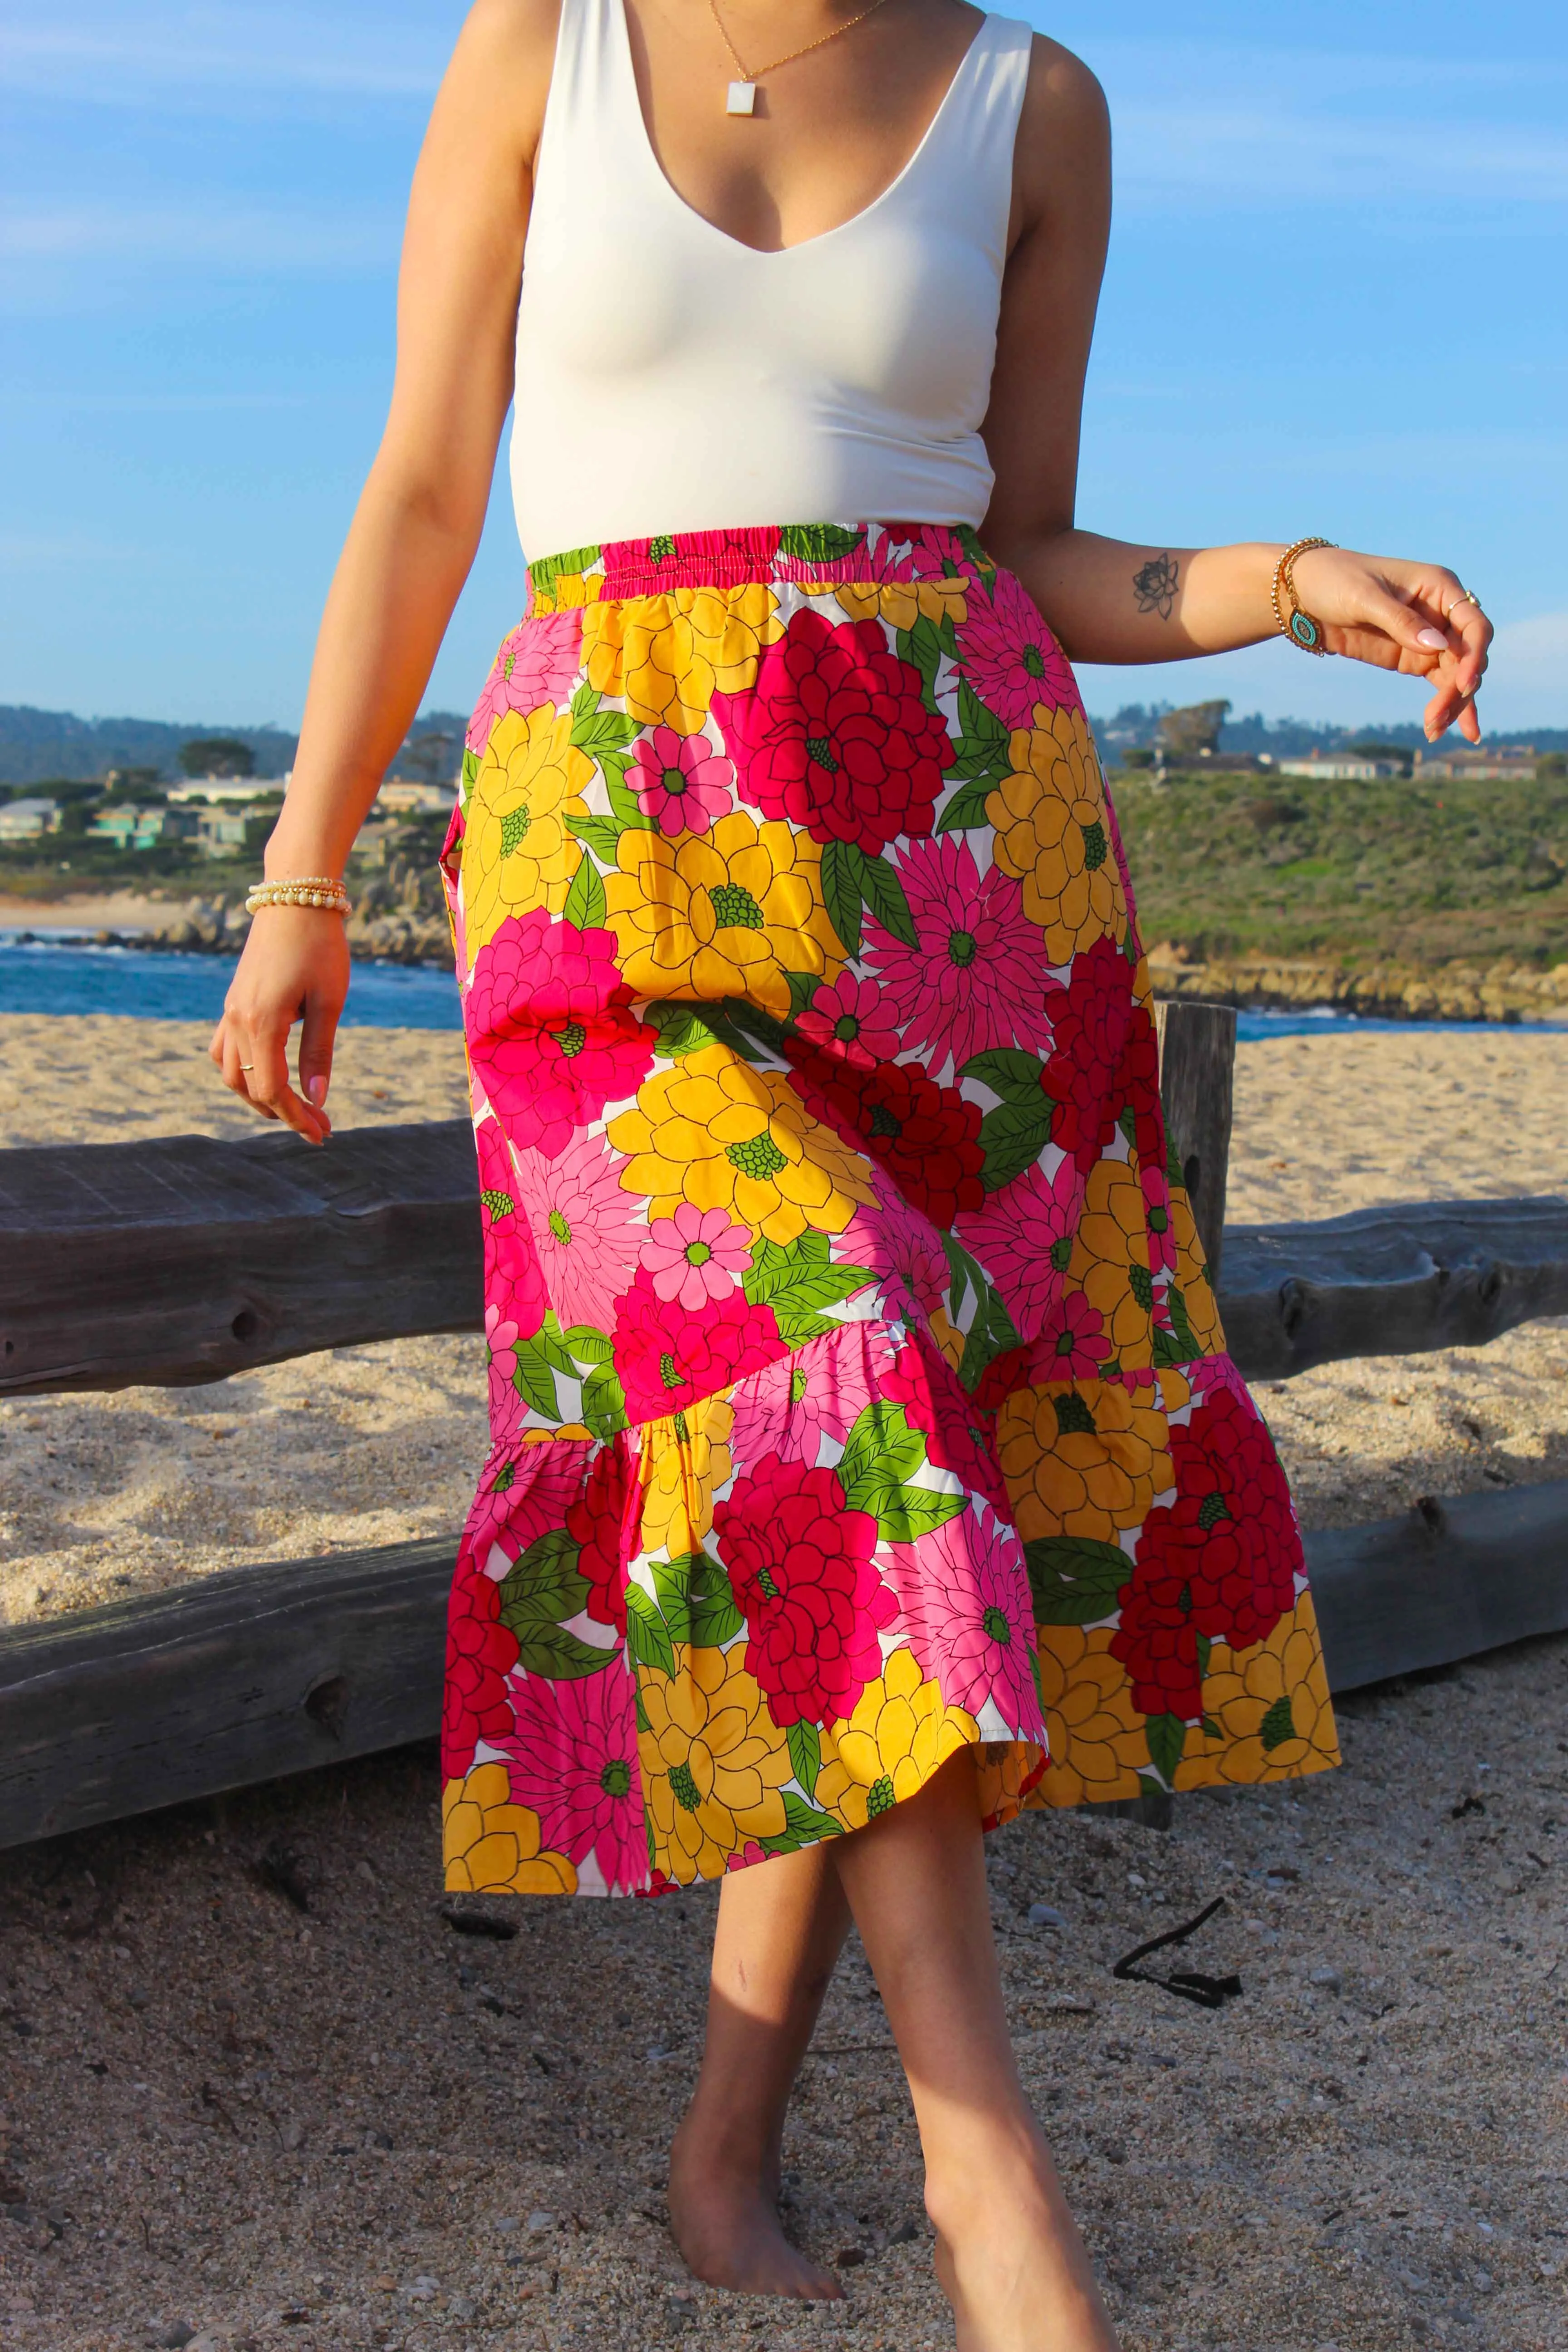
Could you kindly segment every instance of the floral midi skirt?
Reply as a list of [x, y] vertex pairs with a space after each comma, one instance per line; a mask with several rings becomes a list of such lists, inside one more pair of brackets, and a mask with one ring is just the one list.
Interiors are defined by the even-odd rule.
[[531, 567], [531, 612], [502, 646], [474, 716], [444, 861], [464, 1006], [483, 1215], [491, 1447], [463, 1537], [450, 1602], [444, 1739], [447, 1885], [468, 1891], [648, 1893], [860, 1828], [971, 1747], [987, 1827], [1028, 1808], [1301, 1775], [1336, 1761], [1332, 1721], [1295, 1516], [1269, 1436], [1231, 1363], [1162, 1119], [1151, 996], [1116, 824], [1070, 667], [1024, 590], [962, 529], [869, 524], [679, 535], [581, 550]]

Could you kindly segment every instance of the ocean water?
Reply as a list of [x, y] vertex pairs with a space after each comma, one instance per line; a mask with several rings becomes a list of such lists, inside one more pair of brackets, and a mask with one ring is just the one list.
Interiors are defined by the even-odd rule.
[[[99, 946], [73, 940], [22, 942], [13, 931], [0, 933], [0, 1013], [110, 1013], [153, 1019], [218, 1021], [235, 963], [224, 956]], [[462, 1022], [454, 974], [449, 968], [354, 962], [343, 1022], [344, 1026], [459, 1029]]]
[[[226, 957], [95, 945], [68, 938], [24, 941], [13, 931], [0, 931], [0, 1013], [110, 1013], [158, 1019], [217, 1021], [234, 966]], [[456, 1029], [462, 1025], [454, 975], [445, 967], [355, 962], [342, 1025]], [[1463, 1032], [1495, 1024], [1387, 1021], [1322, 1008], [1239, 1013], [1238, 1037], [1249, 1041], [1301, 1034], [1457, 1030]]]

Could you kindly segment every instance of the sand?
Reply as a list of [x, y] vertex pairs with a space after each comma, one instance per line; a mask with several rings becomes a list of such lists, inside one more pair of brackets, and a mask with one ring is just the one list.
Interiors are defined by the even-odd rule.
[[[913, 2123], [874, 1990], [853, 1946], [832, 1991], [788, 2145], [791, 2227], [845, 2278], [848, 2302], [805, 2310], [718, 2296], [687, 2279], [664, 2227], [663, 2155], [698, 2055], [711, 1893], [625, 1905], [489, 1901], [514, 1940], [457, 1937], [437, 1912], [435, 1758], [418, 1748], [0, 1858], [0, 2344], [35, 2352], [646, 2352], [683, 2340], [741, 2352], [934, 2352], [952, 2340], [931, 2276]], [[1171, 1836], [1098, 1815], [1031, 1816], [992, 1841], [993, 1906], [1018, 2055], [1130, 2352], [1560, 2352], [1568, 2340], [1568, 1636], [1529, 1644], [1343, 1702], [1344, 1769], [1293, 1788], [1184, 1798]], [[200, 1390], [21, 1401], [2, 1409], [5, 1608], [21, 1618], [235, 1562], [454, 1528], [484, 1444], [477, 1342], [465, 1338], [344, 1350]], [[1310, 1037], [1241, 1049], [1233, 1218], [1321, 1216], [1381, 1199], [1568, 1189], [1568, 1038]], [[1310, 1523], [1402, 1508], [1415, 1494], [1568, 1474], [1568, 1325], [1536, 1323], [1483, 1349], [1342, 1365], [1263, 1391]], [[11, 1018], [0, 1023], [0, 1140], [237, 1130], [183, 1024]], [[343, 1122], [449, 1115], [461, 1105], [458, 1040], [424, 1032], [347, 1034], [333, 1100]], [[1215, 2014], [1110, 1974], [1117, 1957], [1220, 1895], [1226, 1906], [1180, 1958], [1243, 1979], [1244, 1995]]]

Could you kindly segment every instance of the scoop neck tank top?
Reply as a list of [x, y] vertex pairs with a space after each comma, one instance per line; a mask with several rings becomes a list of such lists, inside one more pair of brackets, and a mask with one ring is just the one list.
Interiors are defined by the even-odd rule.
[[1011, 195], [1013, 152], [1029, 60], [1030, 27], [987, 14], [914, 152], [882, 194], [840, 226], [780, 251], [756, 250], [718, 228], [679, 197], [658, 162], [643, 117], [622, 0], [564, 0], [538, 159], [519, 308], [510, 470], [518, 530], [528, 557], [655, 534], [795, 522], [880, 520], [978, 526], [989, 504], [994, 477], [979, 431], [989, 402]]

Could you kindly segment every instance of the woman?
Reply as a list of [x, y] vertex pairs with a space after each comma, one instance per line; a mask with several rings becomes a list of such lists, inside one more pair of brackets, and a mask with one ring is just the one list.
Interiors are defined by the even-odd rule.
[[1113, 2336], [1012, 2062], [987, 1918], [982, 1831], [1026, 1807], [1319, 1769], [1335, 1751], [1298, 1534], [1268, 1436], [1227, 1361], [1184, 1195], [1165, 1166], [1148, 992], [1117, 833], [1067, 658], [1144, 663], [1242, 646], [1273, 635], [1426, 679], [1427, 734], [1476, 724], [1489, 628], [1453, 572], [1310, 544], [1177, 551], [1109, 542], [1073, 526], [1080, 398], [1109, 225], [1109, 132], [1094, 78], [1055, 42], [951, 0], [478, 0], [437, 101], [409, 210], [392, 415], [334, 581], [262, 900], [212, 1049], [231, 1087], [317, 1142], [348, 968], [336, 882], [417, 703], [479, 539], [500, 432], [515, 387], [513, 480], [533, 593], [477, 708], [446, 857], [470, 1057], [484, 1218], [493, 1441], [453, 1587], [446, 1745], [448, 1884], [480, 1890], [642, 1892], [721, 1877], [706, 2057], [671, 2158], [671, 2221], [692, 2270], [716, 2284], [808, 2298], [837, 2288], [783, 2237], [774, 2203], [789, 2090], [851, 1916], [875, 1969], [920, 2120], [940, 2274], [963, 2347], [1104, 2352]]

